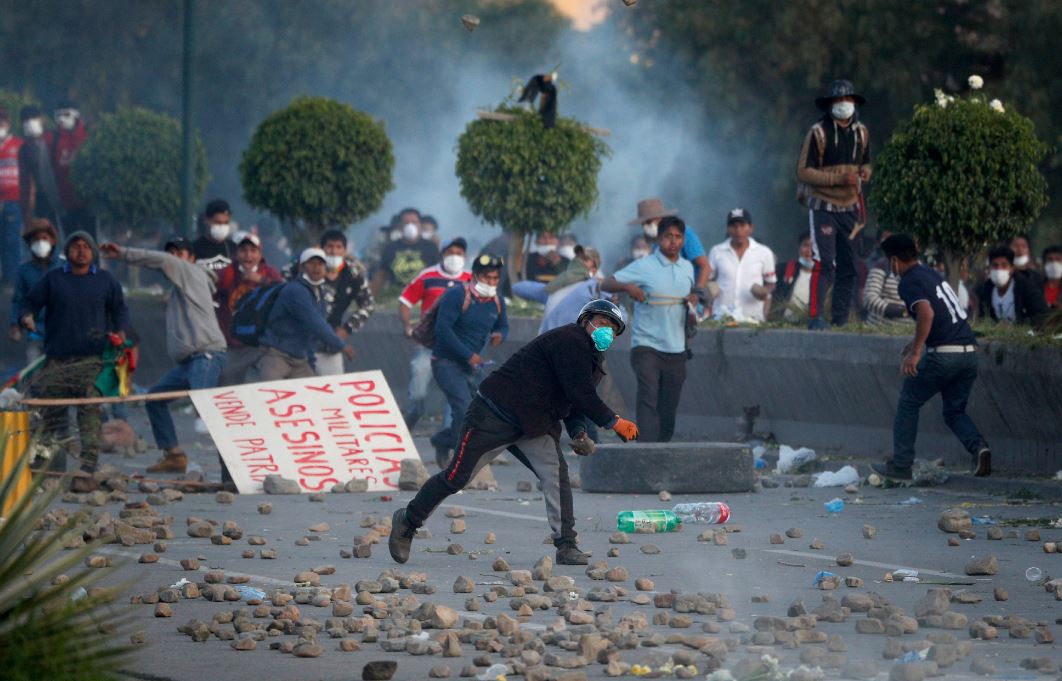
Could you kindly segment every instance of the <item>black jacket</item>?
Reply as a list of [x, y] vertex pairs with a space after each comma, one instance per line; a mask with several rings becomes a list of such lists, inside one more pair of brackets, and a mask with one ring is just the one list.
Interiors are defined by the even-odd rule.
[[573, 323], [542, 334], [523, 347], [499, 368], [488, 376], [479, 387], [479, 392], [500, 407], [517, 417], [525, 437], [537, 437], [558, 430], [558, 421], [575, 416], [584, 416], [601, 427], [610, 427], [615, 421], [615, 414], [597, 395], [596, 386], [603, 376], [602, 353], [596, 351], [592, 340], [583, 328]]
[[[1014, 289], [1014, 297], [1015, 319], [1016, 323], [1038, 325], [1044, 315], [1048, 310], [1041, 288], [1037, 287], [1030, 277], [1015, 273], [1011, 277], [1011, 285]], [[979, 308], [981, 317], [989, 316], [994, 320], [998, 321], [995, 310], [992, 305], [992, 293], [996, 285], [989, 279], [984, 282], [978, 289]]]

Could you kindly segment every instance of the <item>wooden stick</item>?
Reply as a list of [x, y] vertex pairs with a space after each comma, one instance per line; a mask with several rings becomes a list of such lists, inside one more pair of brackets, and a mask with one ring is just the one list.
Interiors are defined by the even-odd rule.
[[[510, 122], [516, 119], [515, 115], [506, 113], [482, 110], [476, 110], [477, 115], [480, 119]], [[603, 129], [584, 125], [582, 127], [587, 131], [597, 136], [606, 137], [611, 135], [611, 131], [607, 129]]]
[[168, 392], [151, 393], [109, 397], [63, 398], [24, 398], [20, 400], [21, 404], [28, 407], [45, 407], [76, 406], [154, 401], [171, 400], [187, 397], [190, 391], [170, 391]]

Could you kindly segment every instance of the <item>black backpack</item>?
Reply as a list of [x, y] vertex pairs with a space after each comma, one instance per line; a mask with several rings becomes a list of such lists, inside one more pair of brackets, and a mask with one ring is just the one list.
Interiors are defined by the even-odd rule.
[[268, 319], [276, 299], [282, 288], [291, 282], [281, 282], [255, 288], [239, 299], [233, 314], [231, 328], [232, 336], [237, 340], [247, 346], [258, 346], [260, 337], [264, 333]]

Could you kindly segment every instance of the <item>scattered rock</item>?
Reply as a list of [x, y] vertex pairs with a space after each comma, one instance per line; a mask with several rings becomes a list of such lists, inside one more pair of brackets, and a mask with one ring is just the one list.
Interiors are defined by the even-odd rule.
[[864, 584], [864, 580], [861, 578], [853, 576], [845, 576], [845, 582], [846, 586], [850, 588], [861, 588]]
[[449, 678], [452, 674], [451, 667], [447, 665], [435, 665], [429, 670], [428, 677], [431, 678]]
[[877, 529], [870, 525], [865, 524], [862, 529], [862, 534], [865, 539], [873, 539], [876, 535]]
[[460, 555], [464, 553], [463, 546], [457, 543], [450, 543], [447, 547], [447, 553], [450, 555]]
[[169, 604], [162, 602], [156, 604], [154, 611], [154, 616], [157, 618], [167, 618], [172, 617], [173, 613], [172, 609]]
[[655, 555], [661, 552], [660, 548], [654, 544], [646, 544], [640, 547], [641, 553], [648, 555]]
[[451, 521], [450, 530], [450, 534], [461, 534], [465, 533], [466, 529], [466, 525], [465, 520], [461, 519], [455, 519]]
[[619, 532], [615, 532], [610, 535], [609, 540], [609, 544], [627, 544], [632, 543], [630, 539], [625, 533]]
[[215, 496], [215, 501], [220, 504], [230, 504], [234, 503], [235, 499], [235, 494], [231, 492], [227, 491], [218, 491]]
[[798, 527], [793, 527], [785, 530], [785, 535], [790, 538], [796, 539], [803, 538], [804, 534], [802, 529]]
[[522, 480], [517, 483], [516, 491], [519, 493], [527, 493], [532, 491], [532, 484], [530, 481]]
[[635, 580], [635, 588], [639, 591], [655, 591], [655, 584], [650, 578], [646, 577], [640, 577]]
[[159, 556], [154, 553], [145, 553], [140, 555], [138, 562], [144, 564], [148, 564], [157, 563], [159, 560]]
[[809, 548], [815, 550], [821, 550], [824, 548], [824, 544], [820, 539], [816, 538], [810, 543]]
[[1009, 595], [1006, 589], [1002, 587], [995, 587], [993, 595], [996, 601], [1008, 601]]
[[983, 575], [994, 575], [998, 573], [998, 561], [994, 555], [989, 554], [972, 560], [965, 565], [965, 574], [972, 576]]
[[263, 502], [258, 504], [257, 509], [258, 513], [263, 515], [267, 515], [271, 513], [273, 508], [272, 504], [268, 502]]
[[972, 526], [972, 519], [967, 511], [960, 509], [948, 509], [942, 513], [938, 520], [938, 528], [942, 531], [949, 533], [957, 533], [966, 530], [970, 530]]
[[[268, 474], [263, 481], [263, 489], [266, 494], [274, 494], [278, 495], [287, 494], [301, 494], [301, 488], [297, 481], [288, 479], [276, 474]], [[261, 512], [261, 505], [258, 510]]]
[[956, 547], [962, 545], [959, 539], [955, 537], [949, 537], [947, 540], [947, 545], [950, 547]]
[[328, 532], [330, 529], [330, 525], [326, 522], [319, 522], [309, 527], [307, 531], [318, 533]]
[[1002, 528], [998, 527], [989, 527], [986, 531], [986, 538], [989, 540], [1003, 540], [1003, 532]]
[[980, 676], [993, 676], [996, 672], [995, 664], [988, 658], [984, 657], [978, 657], [971, 660], [970, 671], [973, 673]]
[[668, 491], [659, 491], [658, 497], [661, 502], [667, 502], [671, 500], [672, 496]]
[[453, 585], [453, 593], [472, 593], [475, 585], [473, 580], [466, 576], [459, 576], [455, 581]]
[[850, 553], [841, 553], [836, 558], [836, 564], [842, 567], [846, 567], [851, 566], [854, 562], [854, 556]]
[[1041, 541], [1041, 536], [1039, 530], [1035, 529], [1025, 530], [1024, 536], [1024, 540], [1028, 541], [1032, 541], [1036, 542]]
[[747, 551], [742, 548], [734, 548], [731, 552], [733, 557], [736, 559], [745, 559], [747, 556]]
[[496, 537], [494, 532], [488, 532], [485, 537], [484, 543], [489, 545], [496, 543]]
[[773, 545], [777, 545], [784, 544], [785, 540], [781, 533], [771, 533], [769, 537], [769, 543]]
[[318, 644], [306, 642], [295, 646], [292, 652], [296, 657], [305, 658], [313, 658], [320, 657], [324, 652], [324, 647]]

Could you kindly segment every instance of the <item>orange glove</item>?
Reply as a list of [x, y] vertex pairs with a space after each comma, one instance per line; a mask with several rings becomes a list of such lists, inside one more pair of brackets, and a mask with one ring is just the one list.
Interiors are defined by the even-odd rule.
[[612, 428], [624, 442], [637, 439], [639, 433], [637, 425], [634, 422], [618, 417], [616, 422]]

